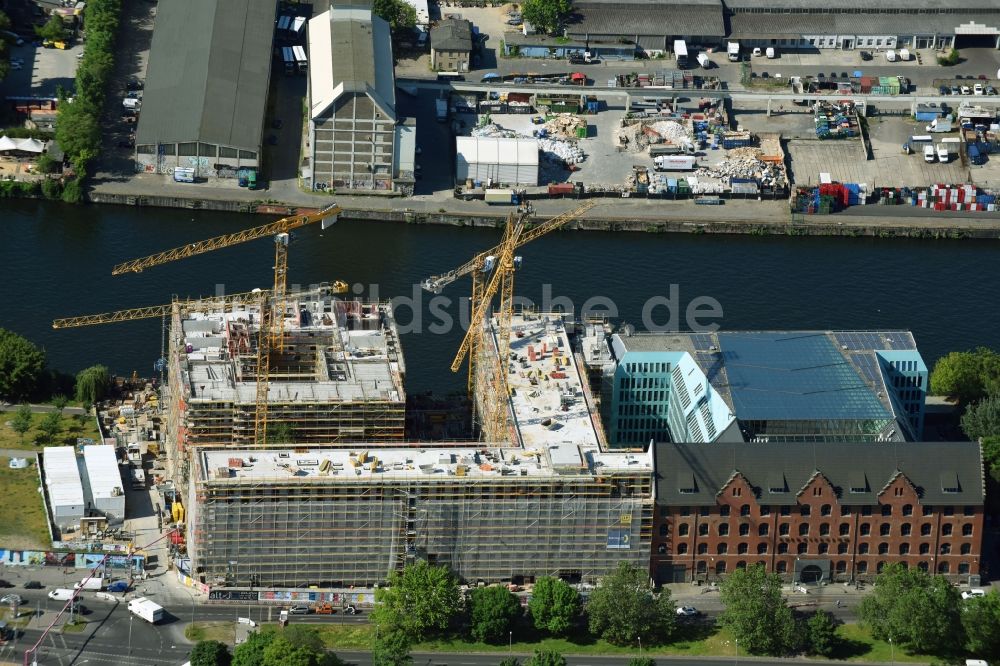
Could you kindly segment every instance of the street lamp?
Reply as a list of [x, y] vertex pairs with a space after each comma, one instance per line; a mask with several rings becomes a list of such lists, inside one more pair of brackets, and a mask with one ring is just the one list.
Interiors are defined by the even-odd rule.
[[639, 648], [639, 655], [640, 661], [642, 658], [642, 654], [641, 635], [637, 637]]
[[894, 664], [894, 650], [893, 639], [889, 636], [888, 641], [890, 646], [891, 656], [891, 664]]
[[735, 662], [738, 666], [739, 660], [738, 639], [734, 639], [735, 641]]
[[509, 658], [512, 657], [512, 631], [509, 631]]

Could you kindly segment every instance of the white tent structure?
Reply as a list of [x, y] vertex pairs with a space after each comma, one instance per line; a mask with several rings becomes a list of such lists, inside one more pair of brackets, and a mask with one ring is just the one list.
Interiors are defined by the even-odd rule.
[[458, 181], [472, 180], [488, 185], [511, 185], [534, 186], [538, 185], [539, 155], [538, 142], [534, 139], [483, 137], [456, 137], [456, 177]]
[[74, 448], [70, 446], [63, 447], [45, 447], [43, 454], [43, 466], [46, 488], [51, 514], [56, 526], [62, 530], [78, 526], [85, 511], [84, 495], [80, 473]]
[[113, 445], [91, 445], [83, 447], [83, 451], [90, 493], [93, 503], [93, 509], [103, 514], [111, 521], [125, 520], [125, 497], [121, 475]]
[[20, 152], [41, 155], [45, 150], [45, 143], [33, 138], [11, 138], [7, 136], [0, 136], [0, 152]]

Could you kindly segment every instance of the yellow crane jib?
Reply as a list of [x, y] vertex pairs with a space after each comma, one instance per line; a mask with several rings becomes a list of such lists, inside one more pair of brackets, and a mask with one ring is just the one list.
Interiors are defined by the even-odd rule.
[[112, 271], [112, 276], [133, 272], [140, 272], [148, 268], [260, 238], [284, 233], [325, 219], [323, 228], [336, 221], [342, 209], [334, 203], [325, 208], [308, 214], [285, 217], [274, 222], [238, 232], [188, 244], [183, 246], [116, 265]]
[[261, 291], [236, 293], [224, 296], [187, 299], [177, 299], [169, 304], [150, 306], [65, 318], [55, 319], [52, 325], [53, 329], [61, 329], [162, 317], [169, 314], [175, 304], [185, 309], [194, 308], [200, 306], [224, 307], [239, 302], [248, 302], [259, 298]]

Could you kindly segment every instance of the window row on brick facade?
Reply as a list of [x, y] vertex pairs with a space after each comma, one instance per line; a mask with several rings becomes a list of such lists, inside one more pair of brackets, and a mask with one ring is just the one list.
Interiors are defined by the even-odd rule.
[[[715, 507], [704, 506], [693, 509], [689, 507], [680, 507], [678, 514], [683, 517], [690, 516], [696, 510], [701, 517], [709, 517], [713, 516], [726, 517], [731, 516], [731, 506], [723, 504]], [[794, 505], [794, 511], [792, 505], [781, 505], [776, 509], [780, 516], [790, 516], [794, 513], [803, 516], [812, 516], [812, 508], [809, 504]], [[870, 516], [874, 515], [875, 508], [867, 505], [859, 507], [841, 504], [839, 512], [842, 517], [854, 515], [855, 510], [862, 516]], [[886, 517], [895, 515], [892, 504], [883, 504], [878, 506], [877, 510], [879, 514]], [[910, 504], [903, 504], [899, 513], [903, 517], [914, 516], [914, 506]], [[770, 505], [760, 504], [758, 508], [757, 516], [762, 517], [770, 516], [772, 509]], [[833, 512], [832, 504], [824, 504], [819, 507], [819, 516], [832, 516]], [[940, 508], [941, 515], [948, 517], [954, 516], [958, 510], [953, 506], [945, 506]], [[750, 504], [742, 504], [739, 508], [739, 516], [752, 516], [752, 508]], [[924, 517], [934, 515], [935, 507], [930, 505], [921, 505], [921, 513]], [[960, 508], [963, 516], [975, 516], [975, 507], [968, 505]]]
[[[721, 537], [730, 536], [730, 523], [716, 523], [715, 534]], [[677, 537], [688, 537], [691, 531], [691, 525], [685, 522], [680, 522], [677, 527]], [[899, 536], [907, 537], [912, 536], [913, 526], [909, 523], [898, 524]], [[886, 537], [893, 535], [893, 525], [886, 522], [879, 525], [879, 536]], [[740, 523], [737, 527], [738, 536], [750, 536], [752, 529], [750, 523]], [[811, 527], [809, 523], [799, 523], [797, 529], [798, 536], [803, 537], [810, 536]], [[961, 537], [974, 537], [974, 528], [971, 523], [961, 524]], [[763, 537], [770, 535], [770, 523], [759, 523], [756, 530], [757, 535]], [[820, 523], [817, 530], [819, 536], [824, 537], [831, 536], [831, 525], [827, 523]], [[846, 537], [851, 533], [851, 523], [840, 523], [837, 530], [839, 536]], [[860, 523], [859, 528], [859, 536], [866, 537], [871, 535], [872, 523]], [[790, 536], [791, 528], [790, 523], [778, 523], [778, 536]], [[933, 532], [932, 523], [921, 523], [919, 532], [920, 536], [931, 536]], [[941, 536], [951, 536], [955, 533], [953, 523], [946, 523], [941, 526]], [[698, 536], [709, 536], [710, 528], [709, 523], [699, 523], [698, 528]], [[671, 526], [667, 523], [662, 523], [659, 528], [660, 537], [669, 536]]]
[[[830, 543], [817, 543], [815, 549], [810, 549], [807, 542], [799, 542], [794, 549], [797, 554], [831, 554]], [[903, 556], [912, 553], [911, 544], [905, 543], [897, 545], [894, 549], [886, 541], [876, 545], [876, 553], [881, 554], [889, 554], [892, 549], [894, 553]], [[746, 554], [752, 549], [761, 555], [768, 554], [770, 546], [768, 542], [761, 542], [754, 545], [746, 542], [739, 542], [735, 547], [737, 554]], [[710, 549], [718, 555], [729, 554], [729, 543], [720, 543], [712, 550], [708, 544], [702, 543], [697, 546], [697, 554], [701, 555], [708, 554]], [[689, 553], [689, 543], [679, 543], [672, 554], [684, 555]], [[926, 542], [917, 545], [916, 552], [921, 555], [929, 554], [932, 546]], [[848, 554], [850, 549], [847, 543], [841, 542], [836, 545], [835, 553], [841, 555]], [[787, 554], [792, 549], [788, 543], [782, 542], [777, 544], [776, 550], [778, 554]], [[952, 544], [945, 543], [940, 545], [938, 550], [941, 555], [952, 555]], [[958, 552], [962, 555], [972, 554], [972, 546], [968, 543], [959, 544]], [[857, 553], [861, 555], [869, 554], [872, 550], [869, 544], [863, 543], [858, 546]], [[670, 547], [661, 543], [657, 548], [658, 554], [671, 554]]]
[[[724, 560], [716, 561], [699, 560], [695, 564], [695, 574], [704, 575], [710, 572], [717, 574], [726, 574], [730, 568], [730, 564]], [[855, 564], [855, 569], [858, 574], [879, 573], [891, 562], [859, 560]], [[961, 574], [968, 574], [971, 570], [970, 562], [959, 562], [954, 567], [948, 562], [939, 562], [936, 568], [937, 573], [942, 574], [956, 573]], [[839, 575], [847, 574], [849, 567], [849, 562], [844, 560], [838, 560], [833, 563], [833, 571]], [[780, 560], [774, 564], [774, 571], [779, 574], [788, 573], [790, 562], [786, 560]], [[740, 560], [734, 564], [733, 569], [742, 569], [752, 564], [758, 563], [767, 568], [769, 563], [763, 561], [757, 562]], [[918, 561], [915, 566], [922, 571], [929, 572], [931, 566], [928, 561]], [[904, 569], [909, 565], [905, 562], [900, 562]]]

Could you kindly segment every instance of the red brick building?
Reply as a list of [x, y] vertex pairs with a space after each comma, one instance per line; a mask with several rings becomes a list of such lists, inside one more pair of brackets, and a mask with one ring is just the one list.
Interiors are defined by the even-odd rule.
[[789, 581], [846, 581], [871, 578], [887, 564], [897, 562], [965, 581], [978, 575], [983, 528], [984, 478], [980, 446], [973, 442], [950, 443], [905, 443], [655, 444], [656, 481], [651, 574], [657, 582], [714, 581], [737, 568], [760, 562]]

